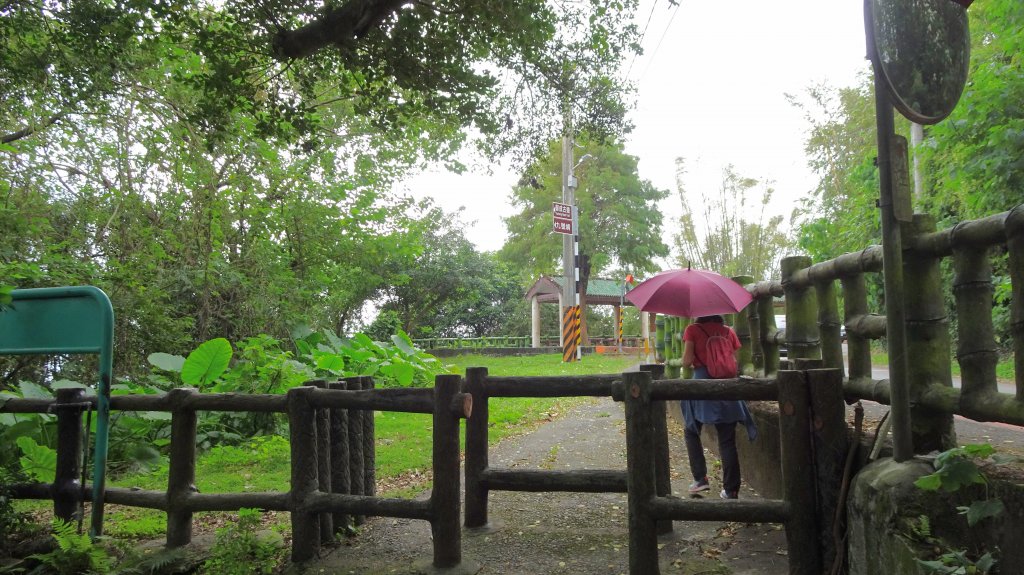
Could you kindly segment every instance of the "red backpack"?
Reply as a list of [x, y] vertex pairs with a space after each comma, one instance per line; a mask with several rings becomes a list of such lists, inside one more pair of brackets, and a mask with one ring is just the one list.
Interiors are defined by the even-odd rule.
[[723, 335], [711, 335], [699, 324], [695, 324], [706, 336], [706, 340], [704, 352], [700, 358], [705, 365], [711, 377], [717, 379], [730, 379], [738, 376], [738, 368], [731, 340]]

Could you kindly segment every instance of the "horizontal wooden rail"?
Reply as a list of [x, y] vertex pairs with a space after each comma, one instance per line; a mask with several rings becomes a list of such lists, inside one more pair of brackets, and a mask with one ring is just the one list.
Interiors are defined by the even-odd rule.
[[914, 237], [906, 246], [911, 252], [930, 257], [944, 257], [952, 255], [954, 248], [980, 248], [1002, 244], [1006, 242], [1006, 222], [1011, 210], [976, 220], [962, 222], [943, 230]]
[[882, 246], [870, 246], [860, 251], [846, 254], [833, 259], [806, 267], [796, 271], [789, 277], [788, 285], [796, 289], [808, 288], [818, 283], [828, 282], [865, 273], [882, 272]]
[[621, 493], [627, 492], [626, 471], [606, 470], [584, 470], [562, 471], [534, 470], [506, 470], [489, 468], [482, 471], [480, 475], [480, 481], [485, 489], [496, 490], [534, 492], [558, 492]]
[[612, 396], [613, 383], [622, 379], [620, 373], [611, 375], [573, 376], [550, 377], [546, 376], [502, 377], [487, 377], [484, 383], [488, 397], [603, 397]]
[[[778, 400], [778, 385], [775, 379], [736, 378], [715, 380], [701, 379], [667, 379], [653, 382], [651, 389], [651, 400], [753, 400]], [[615, 385], [613, 397], [617, 401], [624, 401], [624, 384]]]
[[310, 512], [324, 512], [383, 517], [389, 517], [424, 520], [430, 521], [433, 517], [430, 500], [416, 500], [340, 494], [334, 494], [318, 492], [311, 495], [303, 505], [303, 510]]
[[648, 504], [652, 518], [682, 521], [730, 521], [750, 523], [784, 523], [790, 519], [791, 514], [789, 504], [781, 500], [751, 501], [732, 500], [722, 501], [694, 500], [671, 497], [656, 497]]
[[[178, 410], [252, 412], [284, 412], [287, 408], [287, 397], [282, 395], [261, 394], [210, 393], [204, 394], [196, 393], [173, 405], [166, 394], [131, 396], [116, 396], [111, 399], [111, 409], [122, 411], [143, 411], [170, 412]], [[355, 391], [318, 389], [311, 395], [310, 402], [314, 407], [418, 413], [428, 414], [433, 412], [433, 388], [396, 388]], [[0, 405], [0, 412], [15, 413], [49, 413], [57, 409], [55, 399], [35, 399], [11, 398]], [[452, 405], [452, 412], [462, 418], [468, 418], [472, 405], [472, 398], [467, 394], [457, 394]], [[86, 398], [85, 402], [95, 408], [96, 397]]]
[[[1017, 400], [1014, 395], [1002, 393], [986, 393], [968, 396], [958, 389], [939, 384], [934, 384], [928, 386], [913, 402], [933, 410], [960, 415], [976, 421], [1009, 423], [1013, 425], [1024, 426], [1024, 403]], [[875, 380], [868, 378], [858, 378], [844, 382], [844, 396], [847, 401], [867, 400], [890, 405], [890, 383], [888, 379]]]

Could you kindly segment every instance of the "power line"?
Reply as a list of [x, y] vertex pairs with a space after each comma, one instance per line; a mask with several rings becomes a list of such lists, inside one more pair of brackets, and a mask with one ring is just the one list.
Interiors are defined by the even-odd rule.
[[[648, 19], [643, 29], [638, 45], [642, 48], [643, 42], [646, 36], [647, 31], [653, 16], [653, 13], [658, 4], [658, 0], [654, 0], [652, 7], [650, 11]], [[629, 75], [637, 57], [637, 53], [634, 53], [633, 57], [627, 71], [626, 77], [628, 78]]]
[[677, 13], [678, 13], [681, 1], [673, 2], [675, 9], [672, 13], [660, 39], [659, 40], [643, 72], [637, 80], [638, 84], [646, 74], [655, 58], [668, 32]]

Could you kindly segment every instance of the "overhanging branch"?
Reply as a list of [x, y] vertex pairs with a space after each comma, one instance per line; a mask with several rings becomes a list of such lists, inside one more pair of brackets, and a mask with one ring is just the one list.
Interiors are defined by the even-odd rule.
[[52, 115], [40, 124], [30, 126], [18, 131], [0, 136], [0, 143], [6, 144], [15, 141], [25, 138], [35, 133], [52, 125], [64, 117], [67, 113], [58, 113]]
[[350, 0], [342, 5], [331, 9], [317, 20], [294, 30], [281, 30], [275, 37], [273, 43], [273, 53], [281, 59], [292, 59], [308, 57], [321, 49], [330, 45], [346, 45], [363, 36], [378, 26], [389, 16], [399, 11], [409, 0]]

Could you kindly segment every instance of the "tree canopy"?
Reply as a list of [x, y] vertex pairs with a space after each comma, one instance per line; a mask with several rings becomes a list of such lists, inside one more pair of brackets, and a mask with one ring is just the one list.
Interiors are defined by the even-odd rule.
[[433, 1], [351, 0], [325, 4], [308, 0], [213, 1], [89, 0], [45, 4], [16, 0], [0, 5], [0, 84], [4, 85], [0, 118], [0, 142], [9, 143], [76, 116], [104, 113], [108, 103], [126, 89], [152, 90], [155, 79], [177, 85], [191, 93], [173, 104], [195, 127], [213, 137], [229, 129], [238, 113], [252, 119], [257, 135], [316, 146], [340, 130], [325, 117], [324, 109], [343, 101], [375, 131], [433, 142], [434, 151], [462, 142], [468, 129], [490, 138], [492, 151], [541, 142], [562, 129], [560, 117], [571, 103], [579, 120], [596, 132], [616, 135], [623, 127], [625, 87], [615, 78], [615, 65], [637, 48], [635, 27], [627, 24], [637, 1], [550, 2], [543, 0], [437, 0]]

